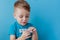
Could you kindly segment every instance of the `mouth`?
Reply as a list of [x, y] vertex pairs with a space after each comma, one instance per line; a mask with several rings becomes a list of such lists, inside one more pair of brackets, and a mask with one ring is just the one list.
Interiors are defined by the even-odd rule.
[[26, 24], [26, 22], [21, 22], [24, 24]]

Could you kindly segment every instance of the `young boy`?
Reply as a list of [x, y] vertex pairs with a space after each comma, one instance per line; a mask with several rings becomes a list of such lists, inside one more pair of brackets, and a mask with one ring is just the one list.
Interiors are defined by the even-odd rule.
[[15, 2], [14, 7], [14, 17], [16, 20], [16, 22], [15, 22], [11, 25], [9, 30], [10, 40], [38, 40], [37, 32], [35, 28], [34, 28], [32, 24], [28, 23], [29, 16], [30, 14], [30, 7], [28, 3], [26, 1], [22, 0], [19, 0]]

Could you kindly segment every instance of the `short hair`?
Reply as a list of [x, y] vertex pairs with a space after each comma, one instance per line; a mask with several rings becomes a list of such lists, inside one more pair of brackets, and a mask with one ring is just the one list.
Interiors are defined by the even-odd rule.
[[19, 0], [15, 2], [14, 7], [18, 7], [21, 8], [21, 7], [30, 12], [30, 5], [28, 4], [29, 3], [23, 0]]

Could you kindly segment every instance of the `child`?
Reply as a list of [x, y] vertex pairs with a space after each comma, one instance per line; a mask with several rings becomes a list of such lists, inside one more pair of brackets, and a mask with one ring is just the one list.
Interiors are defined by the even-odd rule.
[[30, 7], [28, 3], [26, 1], [22, 0], [19, 0], [15, 2], [14, 7], [14, 17], [16, 20], [16, 22], [15, 22], [11, 25], [9, 30], [10, 40], [38, 40], [37, 32], [35, 28], [34, 28], [32, 24], [28, 23], [29, 16], [30, 14]]

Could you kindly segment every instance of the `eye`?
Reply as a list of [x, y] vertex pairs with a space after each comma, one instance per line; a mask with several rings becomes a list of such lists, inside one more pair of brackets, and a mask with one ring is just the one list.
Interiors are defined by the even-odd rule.
[[29, 16], [24, 16], [27, 18], [29, 18]]
[[23, 18], [23, 16], [19, 16], [19, 18]]

